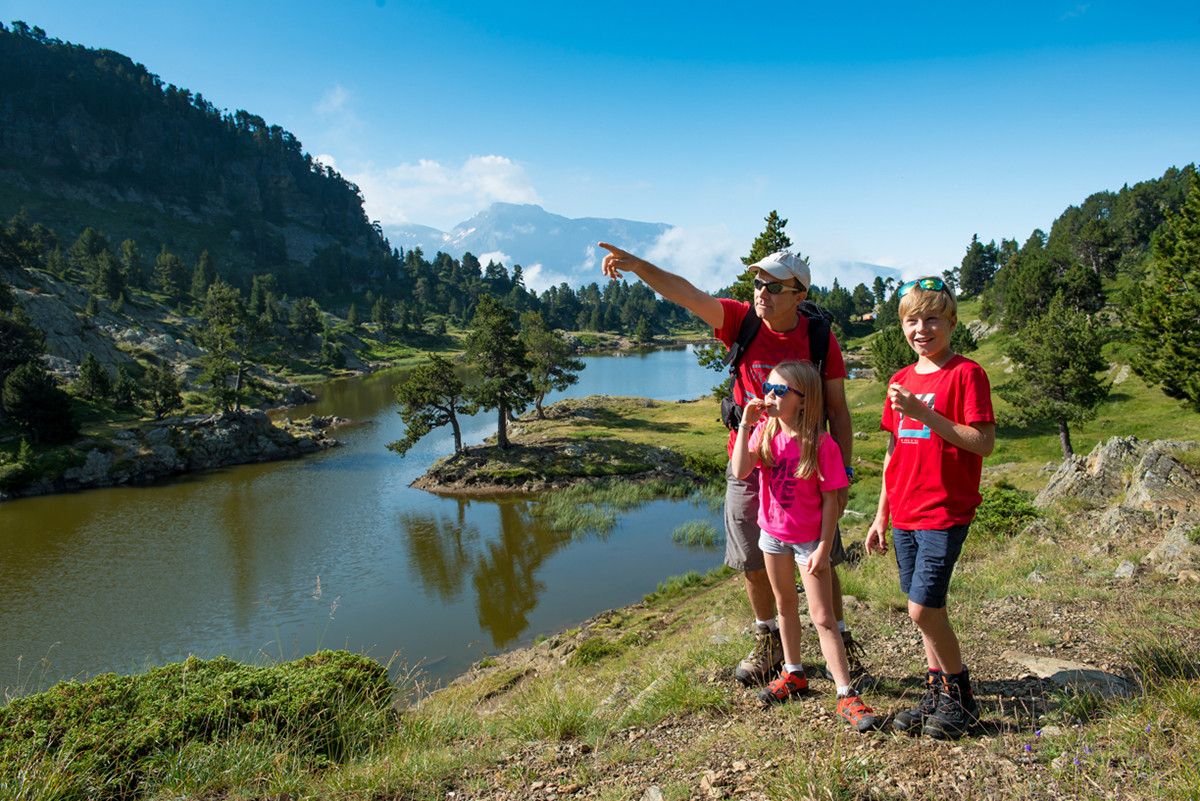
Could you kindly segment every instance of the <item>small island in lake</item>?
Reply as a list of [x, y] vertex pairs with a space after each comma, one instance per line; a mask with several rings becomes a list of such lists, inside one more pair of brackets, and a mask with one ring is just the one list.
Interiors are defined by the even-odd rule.
[[[471, 495], [501, 493], [537, 493], [603, 477], [686, 479], [695, 480], [725, 466], [724, 440], [715, 402], [710, 397], [691, 401], [663, 402], [641, 398], [592, 395], [582, 399], [567, 399], [546, 406], [544, 421], [530, 412], [509, 425], [510, 448], [497, 448], [494, 436], [481, 446], [469, 447], [436, 462], [411, 486], [444, 495]], [[669, 432], [672, 448], [662, 444]]]

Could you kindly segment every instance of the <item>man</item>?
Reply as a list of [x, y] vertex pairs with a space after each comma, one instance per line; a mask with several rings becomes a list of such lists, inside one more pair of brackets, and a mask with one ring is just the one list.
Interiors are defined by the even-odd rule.
[[[712, 297], [684, 279], [616, 247], [602, 242], [598, 246], [609, 251], [602, 263], [603, 274], [616, 281], [630, 271], [663, 297], [690, 310], [715, 330], [714, 334], [729, 347], [736, 340], [742, 320], [752, 312], [759, 316], [763, 324], [745, 351], [734, 378], [733, 399], [741, 407], [750, 397], [762, 397], [761, 385], [775, 364], [791, 359], [823, 361], [824, 393], [830, 434], [839, 447], [848, 477], [852, 477], [852, 427], [845, 394], [846, 371], [837, 339], [830, 333], [827, 355], [809, 353], [808, 318], [799, 312], [799, 304], [806, 298], [811, 279], [807, 261], [787, 251], [774, 253], [751, 266], [756, 272], [753, 304]], [[755, 646], [734, 672], [742, 684], [762, 683], [776, 674], [783, 659], [774, 599], [758, 542], [760, 532], [757, 525], [759, 480], [757, 471], [740, 480], [726, 469], [727, 489], [725, 506], [726, 564], [742, 573], [749, 602], [756, 619]], [[858, 683], [865, 674], [856, 653], [858, 649], [844, 623], [840, 580], [835, 566], [832, 572], [834, 610], [846, 647], [853, 679]], [[839, 529], [830, 555], [833, 567], [846, 560]], [[838, 515], [844, 511], [849, 491], [843, 488], [838, 495]]]

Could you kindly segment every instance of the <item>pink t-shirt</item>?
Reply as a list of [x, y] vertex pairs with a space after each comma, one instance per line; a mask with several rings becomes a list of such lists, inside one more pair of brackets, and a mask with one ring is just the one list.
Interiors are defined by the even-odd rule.
[[[810, 361], [808, 333], [809, 319], [798, 313], [796, 327], [786, 332], [774, 332], [764, 323], [747, 347], [736, 374], [733, 387], [733, 400], [743, 407], [749, 398], [762, 398], [761, 386], [776, 365], [786, 361]], [[735, 342], [743, 319], [754, 311], [748, 303], [724, 298], [720, 300], [724, 313], [723, 325], [713, 332], [728, 348]], [[846, 378], [847, 374], [841, 350], [835, 335], [831, 331], [823, 379]], [[736, 430], [730, 432], [728, 450], [731, 455], [736, 435]]]
[[[829, 434], [821, 434], [818, 443], [818, 474], [805, 479], [796, 478], [795, 474], [801, 453], [799, 443], [779, 429], [771, 441], [771, 450], [776, 462], [775, 468], [760, 462], [760, 504], [758, 522], [759, 528], [782, 542], [801, 543], [817, 540], [821, 537], [822, 492], [838, 490], [848, 485], [839, 447]], [[749, 439], [749, 448], [754, 452], [765, 429], [765, 419], [756, 426]]]
[[[895, 411], [885, 402], [880, 428], [893, 434], [896, 443], [885, 473], [885, 483], [893, 526], [905, 530], [931, 529], [938, 530], [970, 523], [980, 502], [981, 456], [951, 444], [925, 426]], [[917, 373], [913, 364], [897, 372], [889, 383], [899, 383], [944, 417], [958, 424], [995, 423], [988, 377], [980, 364], [956, 354], [943, 368], [932, 373]]]

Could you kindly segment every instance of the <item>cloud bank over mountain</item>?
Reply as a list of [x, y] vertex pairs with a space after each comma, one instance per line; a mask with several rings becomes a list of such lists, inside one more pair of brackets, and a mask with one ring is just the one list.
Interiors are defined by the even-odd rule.
[[[599, 266], [605, 252], [596, 245], [600, 240], [621, 247], [689, 280], [705, 291], [715, 292], [732, 283], [743, 269], [741, 258], [747, 249], [723, 226], [712, 228], [684, 228], [661, 223], [636, 222], [617, 218], [570, 218], [553, 214], [534, 204], [493, 203], [490, 207], [447, 231], [417, 224], [383, 224], [384, 232], [393, 246], [407, 250], [419, 246], [429, 259], [439, 250], [459, 259], [468, 251], [486, 265], [490, 259], [510, 269], [520, 264], [527, 287], [538, 292], [564, 282], [573, 287], [604, 282]], [[900, 269], [860, 262], [813, 259], [814, 283], [831, 287], [834, 279], [851, 289], [861, 282], [870, 286], [876, 275], [901, 279]]]

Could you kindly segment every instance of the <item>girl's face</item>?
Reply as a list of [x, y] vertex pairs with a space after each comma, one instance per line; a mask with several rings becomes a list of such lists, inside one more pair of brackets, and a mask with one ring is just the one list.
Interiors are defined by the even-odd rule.
[[798, 420], [804, 406], [804, 397], [798, 389], [792, 386], [776, 372], [772, 371], [763, 387], [764, 393], [765, 411], [767, 415], [781, 418], [785, 420]]

